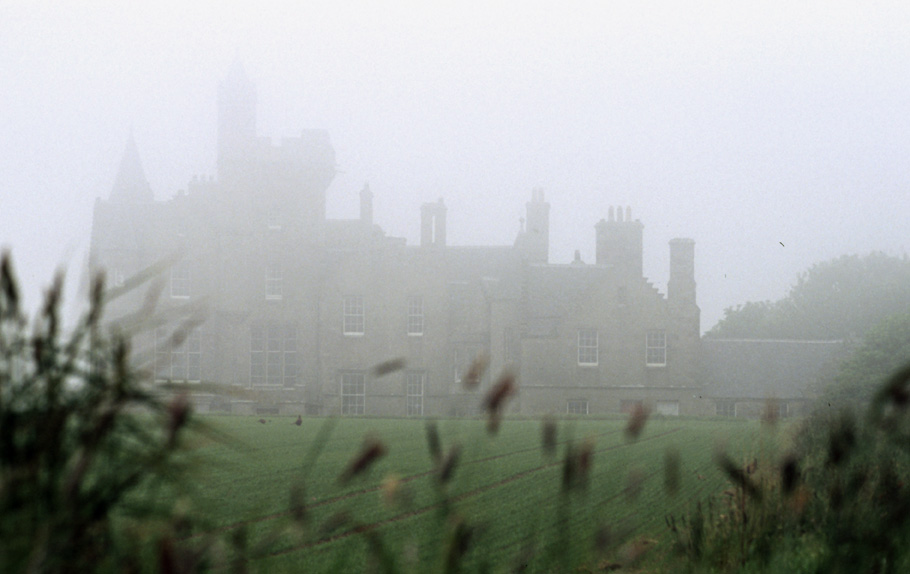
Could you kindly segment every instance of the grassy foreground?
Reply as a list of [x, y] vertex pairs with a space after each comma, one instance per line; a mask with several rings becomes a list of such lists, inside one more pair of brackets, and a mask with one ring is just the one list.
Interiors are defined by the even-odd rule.
[[[544, 439], [540, 420], [505, 420], [496, 436], [489, 434], [482, 420], [444, 420], [431, 423], [438, 431], [441, 452], [457, 458], [444, 480], [428, 442], [427, 421], [371, 419], [306, 419], [298, 426], [293, 418], [207, 417], [203, 421], [228, 438], [225, 442], [195, 441], [199, 467], [186, 500], [211, 518], [210, 531], [247, 541], [253, 547], [247, 567], [253, 571], [360, 571], [368, 564], [385, 561], [397, 571], [444, 571], [451, 559], [453, 539], [465, 544], [458, 563], [462, 569], [505, 571], [526, 564], [536, 570], [581, 563], [593, 569], [635, 565], [639, 554], [651, 564], [658, 563], [673, 543], [665, 518], [690, 511], [693, 502], [717, 493], [730, 483], [715, 461], [719, 449], [744, 464], [764, 456], [781, 431], [742, 421], [652, 418], [634, 441], [626, 435], [627, 419], [559, 421], [554, 436]], [[364, 437], [383, 445], [385, 453], [369, 469], [347, 480], [340, 479], [362, 448]], [[567, 465], [573, 449], [584, 457], [573, 469]], [[462, 527], [463, 538], [452, 532]]]

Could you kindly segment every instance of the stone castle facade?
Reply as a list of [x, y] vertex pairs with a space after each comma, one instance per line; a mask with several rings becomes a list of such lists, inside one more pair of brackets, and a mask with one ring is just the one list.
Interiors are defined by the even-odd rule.
[[[521, 413], [588, 414], [620, 412], [643, 400], [663, 414], [705, 414], [697, 366], [700, 340], [694, 273], [694, 242], [687, 238], [670, 240], [670, 272], [666, 296], [651, 285], [642, 273], [642, 225], [627, 208], [612, 209], [595, 226], [596, 262], [549, 263], [549, 206], [541, 189], [532, 190], [524, 223], [512, 246], [460, 247], [447, 244], [446, 207], [442, 199], [420, 206], [420, 245], [389, 236], [373, 221], [372, 194], [366, 185], [361, 192], [358, 219], [334, 220], [325, 218], [326, 192], [335, 174], [335, 155], [327, 132], [310, 129], [277, 145], [256, 134], [256, 90], [236, 62], [219, 89], [217, 177], [195, 179], [168, 201], [155, 201], [147, 183], [135, 144], [129, 141], [110, 198], [95, 201], [90, 262], [125, 292], [111, 304], [121, 322], [141, 316], [156, 282], [161, 293], [157, 323], [135, 335], [138, 352], [158, 380], [206, 382], [243, 392], [197, 396], [197, 406], [244, 411], [391, 416], [444, 416], [477, 412], [482, 391], [467, 392], [460, 379], [478, 354], [490, 357], [482, 388], [507, 368], [517, 375], [518, 393], [510, 407]], [[204, 306], [207, 319], [176, 345], [172, 335], [181, 329], [181, 307]], [[151, 288], [129, 289], [134, 279], [157, 269]], [[391, 359], [403, 359], [403, 368], [384, 375], [374, 367]]]

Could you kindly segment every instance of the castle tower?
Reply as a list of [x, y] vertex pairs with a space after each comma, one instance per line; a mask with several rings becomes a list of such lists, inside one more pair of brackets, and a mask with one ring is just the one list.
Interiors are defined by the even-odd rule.
[[233, 62], [226, 77], [219, 85], [218, 100], [218, 173], [221, 180], [243, 173], [245, 166], [254, 160], [256, 136], [256, 87], [247, 77], [239, 58]]
[[549, 216], [550, 204], [545, 201], [543, 189], [535, 187], [532, 191], [531, 201], [526, 203], [526, 223], [524, 243], [529, 263], [547, 263], [549, 250]]
[[128, 139], [110, 195], [110, 200], [114, 202], [134, 203], [154, 201], [153, 195], [145, 175], [134, 138], [131, 132]]
[[634, 277], [643, 277], [643, 224], [637, 220], [633, 221], [631, 217], [631, 208], [626, 206], [624, 218], [622, 207], [610, 207], [607, 220], [602, 219], [595, 225], [596, 237], [596, 264], [601, 265], [611, 265], [624, 274]]

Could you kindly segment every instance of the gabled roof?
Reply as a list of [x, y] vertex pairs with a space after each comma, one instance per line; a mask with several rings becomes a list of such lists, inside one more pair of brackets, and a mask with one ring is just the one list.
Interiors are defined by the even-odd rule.
[[835, 366], [844, 356], [845, 345], [841, 340], [759, 340], [737, 339], [702, 339], [701, 344], [701, 361], [706, 384], [705, 391], [712, 398], [751, 399], [775, 398], [779, 399], [810, 398], [814, 395], [813, 386], [824, 371]]

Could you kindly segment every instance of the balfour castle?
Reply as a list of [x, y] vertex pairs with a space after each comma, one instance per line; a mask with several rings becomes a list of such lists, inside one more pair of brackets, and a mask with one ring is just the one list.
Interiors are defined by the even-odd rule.
[[[610, 208], [594, 226], [595, 262], [549, 263], [549, 205], [541, 189], [531, 190], [523, 226], [511, 246], [459, 247], [447, 244], [446, 207], [442, 199], [420, 205], [420, 245], [407, 245], [404, 239], [388, 236], [374, 220], [370, 187], [361, 189], [359, 218], [343, 220], [326, 219], [326, 191], [335, 176], [335, 154], [327, 132], [310, 129], [277, 145], [256, 133], [256, 89], [236, 62], [219, 88], [217, 176], [195, 179], [168, 201], [155, 201], [132, 140], [128, 143], [110, 196], [95, 203], [90, 264], [106, 271], [109, 283], [120, 284], [159, 264], [161, 297], [158, 323], [136, 335], [135, 348], [157, 380], [205, 382], [244, 392], [196, 396], [198, 407], [236, 411], [391, 416], [470, 414], [478, 409], [480, 393], [466, 391], [461, 380], [473, 360], [483, 354], [490, 362], [482, 387], [508, 368], [517, 376], [518, 392], [510, 407], [518, 412], [586, 414], [621, 412], [643, 401], [664, 415], [703, 413], [705, 409], [698, 373], [700, 337], [694, 273], [694, 241], [671, 238], [668, 292], [662, 295], [642, 274], [642, 225], [627, 208]], [[179, 308], [195, 303], [207, 308], [207, 319], [176, 345], [172, 334], [181, 328]], [[114, 302], [111, 313], [126, 316], [142, 306], [147, 294], [134, 290]], [[374, 367], [395, 358], [403, 368], [386, 374]]]

